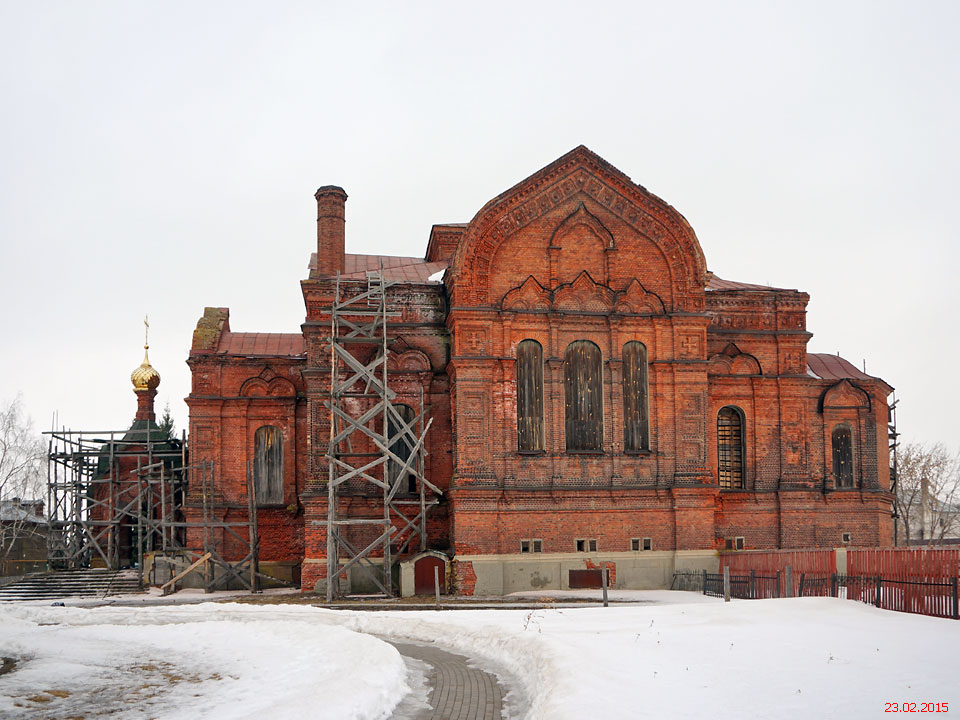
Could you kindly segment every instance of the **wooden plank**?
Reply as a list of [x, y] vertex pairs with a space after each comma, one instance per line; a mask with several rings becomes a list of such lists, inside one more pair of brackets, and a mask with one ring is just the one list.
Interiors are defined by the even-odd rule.
[[197, 560], [184, 570], [159, 587], [163, 591], [169, 586], [173, 585], [188, 574], [196, 569], [197, 567], [211, 558], [211, 552], [206, 552]]

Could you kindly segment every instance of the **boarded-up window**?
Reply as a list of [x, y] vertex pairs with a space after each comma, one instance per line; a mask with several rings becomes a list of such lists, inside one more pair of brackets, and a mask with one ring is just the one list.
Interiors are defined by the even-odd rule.
[[649, 450], [648, 410], [648, 380], [646, 347], [641, 342], [631, 341], [623, 347], [623, 399], [624, 421], [624, 448], [628, 453]]
[[565, 424], [566, 448], [567, 452], [598, 451], [602, 450], [602, 367], [600, 348], [592, 342], [580, 340], [569, 344], [565, 353], [564, 377], [565, 387]]
[[262, 504], [281, 503], [283, 499], [283, 441], [281, 428], [273, 426], [263, 426], [256, 430], [254, 440], [254, 484], [257, 503]]
[[844, 488], [852, 488], [854, 484], [852, 445], [852, 436], [849, 427], [843, 425], [839, 425], [833, 430], [832, 437], [833, 471], [837, 487]]
[[735, 407], [729, 406], [721, 409], [718, 415], [717, 427], [718, 449], [718, 478], [720, 487], [730, 489], [741, 489], [745, 487], [744, 480], [744, 447], [743, 416], [741, 411]]
[[517, 346], [517, 363], [516, 367], [517, 393], [518, 451], [540, 451], [544, 449], [543, 392], [543, 373], [542, 346], [536, 340], [524, 340]]
[[[404, 465], [411, 455], [415, 441], [410, 432], [403, 432], [403, 426], [390, 414], [388, 421], [390, 444], [390, 451], [400, 458], [402, 463], [390, 458], [388, 462], [388, 472], [391, 485], [399, 478], [401, 482], [400, 491], [406, 493], [417, 493], [416, 475], [409, 471], [418, 469], [414, 467], [409, 468], [402, 478], [399, 477]], [[402, 419], [404, 425], [409, 424], [416, 416], [414, 409], [406, 404], [394, 404], [394, 408]], [[412, 432], [416, 432], [415, 426]]]

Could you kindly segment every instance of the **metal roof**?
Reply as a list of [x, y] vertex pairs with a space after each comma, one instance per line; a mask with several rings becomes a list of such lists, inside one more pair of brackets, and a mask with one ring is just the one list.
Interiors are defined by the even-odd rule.
[[762, 285], [726, 280], [718, 277], [712, 273], [708, 273], [708, 278], [706, 286], [706, 291], [743, 290], [771, 291], [786, 290], [788, 289]]
[[[439, 281], [428, 279], [433, 275], [446, 269], [449, 265], [448, 261], [427, 262], [421, 257], [356, 254], [349, 253], [345, 255], [345, 269], [340, 278], [349, 279], [365, 279], [365, 272], [379, 270], [382, 262], [385, 279], [396, 282], [417, 284], [430, 283], [439, 283]], [[310, 270], [316, 268], [316, 253], [312, 253], [309, 265]]]
[[222, 355], [278, 357], [290, 357], [301, 356], [305, 354], [304, 340], [302, 334], [281, 333], [234, 332], [226, 331], [221, 334], [218, 346], [215, 354]]
[[807, 365], [810, 372], [820, 379], [832, 380], [845, 379], [857, 379], [861, 380], [878, 379], [873, 376], [866, 374], [851, 363], [838, 355], [815, 353], [807, 353]]

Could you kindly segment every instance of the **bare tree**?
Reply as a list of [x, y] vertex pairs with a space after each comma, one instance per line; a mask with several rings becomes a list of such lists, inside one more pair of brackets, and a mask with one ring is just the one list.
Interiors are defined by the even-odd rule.
[[902, 532], [903, 543], [908, 545], [911, 539], [923, 539], [932, 544], [941, 544], [944, 539], [957, 536], [960, 531], [960, 453], [952, 453], [941, 443], [930, 445], [919, 443], [912, 443], [899, 447], [897, 455], [897, 475], [896, 498], [899, 517], [897, 521]]
[[42, 506], [37, 506], [31, 501], [41, 500], [44, 487], [43, 464], [45, 449], [42, 437], [34, 429], [32, 421], [24, 414], [20, 396], [0, 409], [0, 560], [5, 558], [24, 535], [36, 533], [38, 511], [42, 512]]

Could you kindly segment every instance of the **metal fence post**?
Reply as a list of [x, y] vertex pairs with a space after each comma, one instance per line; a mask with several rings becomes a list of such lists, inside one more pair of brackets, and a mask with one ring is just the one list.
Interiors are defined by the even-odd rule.
[[805, 573], [801, 572], [799, 584], [798, 597], [803, 597], [803, 592], [805, 580]]
[[602, 588], [603, 606], [608, 608], [608, 595], [609, 573], [609, 568], [605, 567], [602, 570]]
[[881, 588], [882, 578], [878, 575], [876, 578], [876, 593], [875, 606], [880, 609], [881, 606]]
[[780, 578], [781, 574], [780, 570], [776, 570], [776, 574], [775, 597], [779, 599], [781, 595], [780, 590]]
[[703, 594], [706, 595], [707, 593], [707, 571], [704, 569], [702, 572], [702, 584]]
[[723, 586], [724, 598], [725, 602], [730, 602], [731, 598], [730, 589], [730, 580], [729, 567], [725, 565], [723, 568]]
[[838, 597], [837, 573], [833, 573], [831, 576], [831, 597]]
[[755, 570], [751, 569], [750, 573], [750, 577], [749, 594], [750, 599], [756, 599], [755, 578]]
[[958, 577], [954, 576], [952, 579], [952, 588], [953, 610], [952, 615], [955, 620], [960, 618], [960, 607], [958, 607]]
[[794, 595], [793, 579], [792, 566], [788, 564], [785, 568], [785, 597], [792, 598]]

